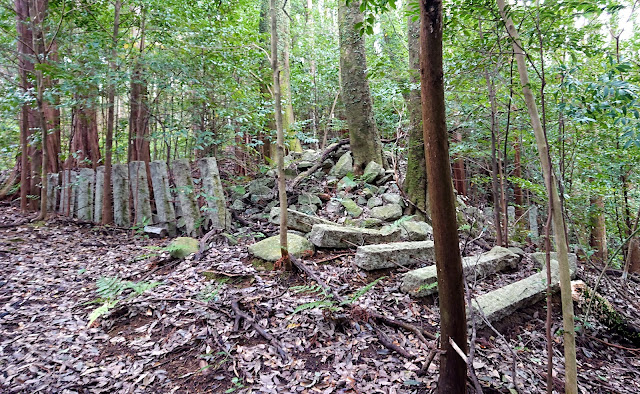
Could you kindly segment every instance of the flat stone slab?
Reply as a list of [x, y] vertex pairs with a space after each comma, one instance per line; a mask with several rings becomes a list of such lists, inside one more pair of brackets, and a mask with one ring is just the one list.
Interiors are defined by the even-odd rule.
[[[290, 229], [297, 230], [306, 233], [310, 232], [315, 224], [321, 224], [334, 225], [334, 223], [321, 217], [309, 215], [292, 209], [287, 209], [287, 227]], [[270, 221], [274, 224], [279, 224], [280, 207], [273, 207], [270, 212]]]
[[[280, 239], [280, 235], [275, 235], [277, 236], [270, 237], [249, 246], [248, 251], [253, 255], [267, 261], [276, 261], [281, 258]], [[313, 254], [315, 247], [306, 238], [294, 233], [288, 232], [287, 235], [288, 253], [299, 258], [302, 254], [309, 253]]]
[[[488, 276], [494, 273], [502, 271], [508, 268], [515, 269], [522, 257], [505, 248], [497, 246], [487, 252], [477, 256], [471, 256], [463, 258], [462, 264], [464, 273], [467, 280], [471, 280]], [[414, 296], [421, 297], [429, 295], [437, 292], [437, 280], [436, 265], [430, 266], [411, 271], [404, 276], [401, 290]]]
[[354, 261], [357, 266], [368, 271], [372, 270], [390, 268], [411, 266], [421, 262], [417, 259], [424, 260], [434, 260], [434, 243], [431, 241], [422, 241], [420, 242], [397, 242], [385, 244], [360, 246], [357, 249]]
[[[572, 279], [575, 278], [575, 273], [577, 269], [577, 255], [574, 253], [568, 253], [568, 260]], [[539, 263], [542, 268], [546, 267], [546, 253], [542, 252], [537, 252], [530, 255], [538, 263]], [[558, 261], [557, 252], [551, 252], [550, 257], [552, 261]]]
[[312, 229], [309, 235], [309, 239], [315, 246], [325, 248], [345, 248], [357, 246], [376, 244], [380, 244], [398, 241], [400, 236], [400, 230], [397, 228], [392, 231], [387, 231], [338, 226], [337, 225], [315, 224]]
[[[519, 309], [527, 306], [532, 305], [545, 298], [547, 289], [546, 272], [546, 268], [543, 271], [511, 284], [482, 295], [471, 302], [476, 311], [481, 311], [489, 321], [496, 321], [510, 315]], [[555, 293], [559, 288], [558, 264], [554, 259], [551, 263], [552, 288]]]

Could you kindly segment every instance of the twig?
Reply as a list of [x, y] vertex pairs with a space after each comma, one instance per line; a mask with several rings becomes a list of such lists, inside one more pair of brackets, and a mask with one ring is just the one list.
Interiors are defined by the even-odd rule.
[[430, 365], [437, 354], [442, 353], [442, 351], [438, 349], [438, 346], [434, 346], [431, 350], [425, 362], [421, 368], [417, 373], [417, 376], [425, 376], [428, 371]]
[[451, 337], [449, 337], [449, 342], [458, 355], [459, 355], [466, 364], [469, 365], [469, 362], [467, 357], [464, 353]]
[[299, 183], [306, 177], [314, 172], [319, 168], [320, 168], [329, 155], [335, 151], [340, 147], [349, 143], [349, 139], [343, 139], [333, 144], [327, 148], [316, 162], [311, 168], [300, 174], [287, 186], [287, 191], [292, 192]]
[[352, 252], [346, 252], [348, 253], [344, 253], [327, 257], [326, 258], [314, 261], [316, 264], [322, 263], [338, 259], [339, 258], [347, 256], [354, 255], [354, 253]]
[[201, 239], [199, 243], [199, 249], [197, 253], [195, 255], [193, 261], [199, 261], [202, 257], [204, 252], [208, 249], [208, 245], [207, 245], [209, 241], [213, 236], [218, 234], [218, 233], [222, 231], [218, 228], [213, 228], [213, 229], [207, 232]]
[[640, 348], [630, 348], [619, 345], [614, 344], [590, 335], [584, 335], [587, 337], [591, 339], [593, 339], [606, 345], [616, 348], [632, 352], [640, 352]]
[[389, 337], [374, 324], [373, 327], [377, 335], [379, 341], [382, 345], [406, 358], [411, 359], [415, 358], [415, 356], [411, 354], [403, 348], [401, 346], [397, 345], [391, 341]]
[[236, 313], [236, 324], [234, 325], [234, 329], [238, 329], [239, 320], [243, 319], [251, 325], [253, 329], [257, 332], [264, 338], [270, 342], [272, 346], [274, 346], [279, 354], [286, 363], [288, 360], [288, 355], [278, 342], [276, 338], [268, 332], [250, 316], [246, 313], [240, 310], [239, 300], [235, 299], [231, 303], [232, 310]]

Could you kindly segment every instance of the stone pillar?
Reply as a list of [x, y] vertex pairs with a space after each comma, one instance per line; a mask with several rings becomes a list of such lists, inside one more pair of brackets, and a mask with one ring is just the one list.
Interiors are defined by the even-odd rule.
[[538, 209], [536, 205], [532, 205], [529, 210], [528, 219], [529, 217], [529, 225], [531, 237], [534, 241], [538, 239], [539, 238], [538, 217]]
[[57, 206], [58, 187], [59, 173], [50, 173], [47, 177], [47, 210], [49, 213], [54, 212]]
[[59, 212], [64, 215], [71, 217], [75, 217], [75, 213], [76, 188], [77, 190], [76, 184], [78, 175], [77, 171], [63, 170], [62, 185], [61, 191], [61, 195], [59, 207]]
[[150, 168], [153, 191], [159, 224], [167, 229], [169, 236], [174, 237], [176, 234], [176, 215], [173, 203], [173, 199], [170, 192], [169, 185], [169, 181], [167, 165], [164, 161], [159, 160], [150, 162]]
[[131, 224], [130, 219], [129, 196], [129, 177], [127, 165], [123, 164], [113, 164], [112, 167], [113, 202], [114, 216], [114, 222], [116, 226], [129, 228]]
[[231, 217], [226, 205], [226, 199], [222, 185], [215, 157], [209, 157], [198, 160], [198, 165], [200, 169], [202, 186], [207, 205], [207, 209], [206, 214], [210, 222], [210, 227], [216, 228], [227, 229], [231, 228]]
[[96, 168], [95, 187], [94, 200], [94, 204], [93, 221], [96, 223], [101, 223], [102, 219], [103, 197], [104, 189], [103, 191], [104, 180], [104, 176], [105, 166], [100, 166]]
[[93, 216], [94, 188], [94, 180], [95, 174], [93, 169], [89, 168], [81, 168], [79, 171], [79, 175], [76, 190], [77, 188], [77, 216], [79, 220], [86, 221], [91, 221]]
[[201, 234], [200, 224], [201, 220], [198, 204], [194, 191], [194, 186], [189, 163], [187, 159], [179, 159], [172, 162], [172, 172], [177, 191], [176, 191], [180, 207], [180, 211], [182, 215], [177, 226], [180, 227], [185, 226], [185, 232], [190, 236], [196, 236]]
[[133, 161], [129, 163], [129, 177], [131, 190], [133, 198], [133, 206], [136, 225], [147, 225], [153, 223], [152, 213], [150, 203], [150, 194], [147, 176], [146, 166], [144, 161]]

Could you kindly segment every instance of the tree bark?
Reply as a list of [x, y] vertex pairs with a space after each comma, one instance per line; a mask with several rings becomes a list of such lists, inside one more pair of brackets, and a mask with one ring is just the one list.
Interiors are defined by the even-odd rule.
[[67, 166], [68, 168], [79, 167], [89, 167], [96, 168], [101, 158], [100, 152], [97, 119], [97, 110], [92, 104], [88, 104], [90, 97], [76, 97], [78, 104], [71, 110], [74, 112], [72, 126], [73, 130], [72, 135], [72, 143], [71, 148], [74, 155], [69, 157]]
[[366, 73], [366, 61], [364, 39], [355, 28], [356, 23], [363, 22], [363, 16], [359, 9], [361, 1], [353, 0], [348, 6], [342, 0], [338, 9], [340, 52], [340, 58], [342, 97], [344, 104], [349, 131], [350, 145], [353, 156], [353, 165], [354, 173], [361, 174], [368, 163], [372, 160], [384, 166], [380, 137], [375, 122], [369, 85]]
[[[604, 213], [604, 200], [603, 196], [595, 192], [590, 198], [590, 207], [589, 218], [591, 230], [590, 237], [590, 247], [596, 251], [593, 256], [596, 261], [603, 263], [607, 261], [606, 223]], [[592, 177], [589, 181], [593, 182]]]
[[421, 71], [422, 111], [425, 146], [425, 155], [427, 159], [428, 194], [431, 211], [439, 294], [441, 347], [444, 351], [440, 358], [440, 373], [438, 385], [439, 391], [443, 393], [465, 393], [467, 365], [450, 344], [451, 339], [466, 353], [467, 349], [467, 331], [462, 263], [460, 254], [455, 205], [455, 197], [452, 184], [445, 113], [442, 41], [443, 28], [442, 19], [442, 0], [420, 0], [420, 16], [421, 24], [420, 33], [422, 48], [421, 59]]
[[515, 26], [511, 17], [505, 13], [505, 0], [497, 0], [499, 10], [508, 32], [511, 37], [524, 97], [527, 107], [536, 141], [545, 182], [550, 198], [549, 204], [552, 208], [552, 217], [555, 241], [558, 254], [563, 320], [563, 328], [566, 382], [565, 380], [565, 393], [574, 394], [578, 393], [577, 384], [577, 372], [573, 302], [571, 296], [571, 279], [568, 258], [568, 246], [562, 207], [562, 203], [559, 197], [556, 178], [552, 170], [552, 164], [550, 158], [548, 144], [540, 118], [534, 96], [530, 88], [525, 54]]

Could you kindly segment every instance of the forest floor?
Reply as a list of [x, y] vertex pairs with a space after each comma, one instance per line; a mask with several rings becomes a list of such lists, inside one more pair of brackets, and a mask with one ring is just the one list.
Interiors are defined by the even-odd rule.
[[[286, 273], [253, 262], [243, 241], [232, 246], [224, 236], [214, 240], [214, 245], [197, 261], [192, 256], [184, 260], [169, 262], [161, 257], [148, 257], [170, 241], [166, 239], [147, 239], [128, 232], [83, 224], [56, 217], [45, 223], [10, 225], [23, 219], [15, 208], [0, 207], [0, 392], [43, 393], [125, 392], [130, 393], [220, 393], [243, 392], [284, 393], [417, 393], [437, 391], [438, 356], [433, 360], [424, 376], [417, 376], [435, 343], [423, 344], [413, 333], [378, 324], [379, 329], [410, 354], [407, 358], [381, 345], [373, 326], [354, 314], [316, 307], [294, 312], [296, 307], [316, 301], [332, 301], [310, 287], [317, 285], [303, 273]], [[516, 370], [516, 388], [521, 394], [546, 391], [545, 306], [543, 301], [513, 315], [491, 328], [478, 329], [473, 366], [485, 392], [513, 393], [513, 375]], [[400, 270], [366, 274], [353, 265], [348, 250], [329, 250], [317, 254], [305, 262], [330, 286], [346, 298], [377, 278], [385, 277], [356, 301], [359, 311], [368, 310], [416, 325], [435, 335], [438, 331], [437, 297], [414, 299], [399, 291]], [[596, 323], [577, 337], [580, 393], [640, 393], [640, 351]], [[103, 276], [133, 281], [158, 281], [162, 284], [134, 298], [120, 301], [112, 311], [88, 327], [88, 316], [99, 304], [89, 302], [97, 298], [96, 281]], [[555, 389], [561, 392], [563, 375], [561, 323], [558, 300], [554, 299], [553, 317]], [[535, 272], [534, 263], [524, 260], [519, 270], [490, 277], [480, 287], [470, 283], [471, 291], [482, 293]], [[231, 304], [238, 299], [240, 308], [273, 336], [287, 356], [286, 362], [273, 345], [243, 320], [239, 322]], [[626, 286], [632, 300], [638, 300], [638, 285], [630, 281]], [[591, 277], [596, 273], [581, 268], [578, 276]], [[637, 314], [636, 303], [616, 300], [630, 308]]]

